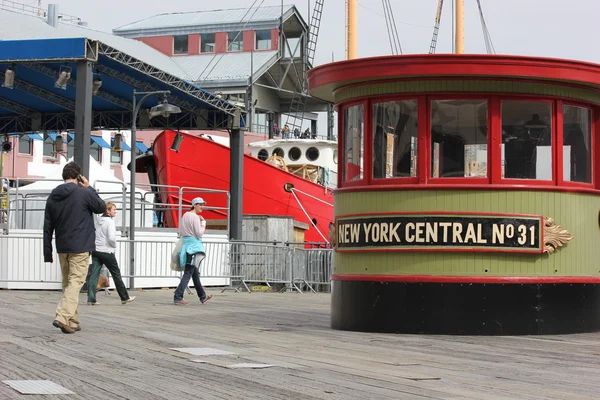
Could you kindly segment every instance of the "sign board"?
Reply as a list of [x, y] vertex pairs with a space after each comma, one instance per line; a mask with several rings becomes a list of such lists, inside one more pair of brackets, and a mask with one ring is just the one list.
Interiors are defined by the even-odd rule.
[[544, 251], [543, 229], [544, 227], [543, 216], [525, 215], [470, 213], [388, 213], [386, 214], [368, 214], [340, 216], [336, 219], [337, 245], [337, 252], [399, 251], [502, 252], [540, 253]]

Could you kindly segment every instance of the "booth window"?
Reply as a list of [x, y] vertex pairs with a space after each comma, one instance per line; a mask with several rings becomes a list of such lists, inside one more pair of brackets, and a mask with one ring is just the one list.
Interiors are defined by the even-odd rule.
[[501, 157], [501, 170], [502, 178], [511, 179], [528, 179], [553, 181], [552, 159], [552, 105], [548, 102], [520, 101], [506, 100], [501, 102], [502, 134]]
[[345, 162], [344, 177], [344, 181], [349, 182], [363, 179], [363, 145], [364, 139], [363, 112], [364, 112], [363, 105], [358, 105], [349, 107], [344, 110], [344, 158]]
[[591, 165], [592, 155], [591, 145], [592, 129], [592, 113], [590, 109], [582, 107], [563, 105], [563, 180], [568, 181], [586, 183], [592, 183]]
[[487, 177], [488, 119], [488, 104], [486, 100], [432, 100], [431, 105], [431, 178], [446, 178]]
[[397, 101], [373, 104], [373, 178], [415, 177], [417, 172], [418, 109], [416, 100], [408, 100], [404, 101]]

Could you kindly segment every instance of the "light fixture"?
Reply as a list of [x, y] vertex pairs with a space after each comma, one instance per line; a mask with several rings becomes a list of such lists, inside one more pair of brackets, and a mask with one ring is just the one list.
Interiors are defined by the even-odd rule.
[[121, 152], [123, 151], [122, 146], [122, 134], [120, 133], [116, 133], [114, 139], [113, 145], [111, 150], [114, 152]]
[[55, 83], [55, 87], [61, 89], [66, 90], [68, 81], [70, 79], [71, 75], [71, 69], [70, 67], [65, 65], [60, 67], [59, 74], [58, 78]]
[[11, 151], [12, 149], [12, 143], [9, 141], [7, 140], [3, 142], [1, 146], [1, 151], [7, 153]]
[[161, 103], [151, 108], [148, 114], [150, 119], [151, 119], [157, 116], [163, 116], [164, 118], [168, 118], [170, 114], [176, 114], [181, 113], [181, 109], [177, 106], [168, 103], [166, 95]]
[[13, 89], [14, 87], [15, 73], [14, 68], [14, 64], [12, 67], [8, 67], [5, 72], [4, 81], [3, 85], [1, 86], [9, 89]]
[[95, 74], [93, 79], [93, 83], [92, 90], [93, 95], [97, 95], [102, 85], [102, 79], [99, 74]]
[[178, 132], [177, 130], [176, 135], [170, 148], [170, 150], [177, 152], [179, 152], [179, 149], [183, 140], [183, 137], [179, 131]]
[[62, 153], [64, 149], [64, 140], [63, 136], [59, 133], [55, 138], [54, 145], [54, 153]]

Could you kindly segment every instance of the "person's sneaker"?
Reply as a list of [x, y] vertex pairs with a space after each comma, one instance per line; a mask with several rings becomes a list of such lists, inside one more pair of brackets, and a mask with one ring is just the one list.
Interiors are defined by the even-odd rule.
[[96, 305], [100, 303], [96, 302], [92, 302], [88, 301], [87, 304], [88, 305]]
[[202, 304], [203, 304], [212, 299], [213, 297], [213, 295], [208, 295], [204, 300], [200, 300]]
[[123, 300], [121, 301], [122, 305], [124, 305], [135, 300], [136, 296], [133, 296], [125, 300]]
[[178, 305], [187, 305], [190, 303], [184, 300], [179, 300], [181, 301], [177, 301], [173, 304]]
[[61, 329], [62, 332], [66, 334], [74, 333], [76, 331], [68, 325], [65, 324], [57, 320], [54, 320], [53, 322], [53, 326], [57, 328]]

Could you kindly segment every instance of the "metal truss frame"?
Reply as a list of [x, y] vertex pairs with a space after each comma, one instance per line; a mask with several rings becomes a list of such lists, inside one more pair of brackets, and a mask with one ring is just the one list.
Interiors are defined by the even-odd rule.
[[156, 79], [167, 85], [194, 97], [204, 103], [227, 114], [232, 116], [236, 115], [236, 111], [244, 112], [237, 107], [227, 102], [222, 100], [182, 79], [172, 75], [142, 61], [119, 50], [100, 42], [99, 45], [99, 54], [139, 72]]
[[75, 111], [75, 103], [69, 99], [59, 96], [54, 93], [41, 88], [23, 80], [15, 78], [14, 83], [14, 88], [24, 92], [58, 106], [66, 110], [73, 112]]
[[[110, 94], [106, 92], [99, 91], [95, 96], [120, 107], [126, 110], [131, 110], [133, 106], [131, 102]], [[19, 64], [27, 68], [40, 73], [50, 78], [55, 79], [58, 75], [59, 71], [53, 69], [37, 63], [27, 63], [23, 64]], [[72, 80], [67, 81], [67, 85], [71, 87], [76, 87]]]
[[22, 116], [31, 116], [37, 113], [36, 111], [22, 105], [0, 97], [0, 107], [12, 112], [16, 113]]

